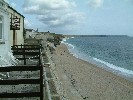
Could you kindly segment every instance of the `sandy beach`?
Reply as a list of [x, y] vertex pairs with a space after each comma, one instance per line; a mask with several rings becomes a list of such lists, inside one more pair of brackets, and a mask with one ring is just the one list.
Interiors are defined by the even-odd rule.
[[89, 63], [85, 61], [79, 59], [70, 54], [66, 46], [67, 45], [61, 44], [56, 49], [56, 50], [54, 54], [52, 54], [52, 58], [51, 58], [55, 66], [55, 70], [57, 74], [57, 80], [60, 81], [61, 85], [61, 87], [63, 87], [62, 91], [63, 91], [65, 95], [63, 97], [62, 95], [62, 100], [133, 100], [133, 83], [126, 80], [120, 77], [115, 75], [110, 72], [106, 71], [103, 69]]

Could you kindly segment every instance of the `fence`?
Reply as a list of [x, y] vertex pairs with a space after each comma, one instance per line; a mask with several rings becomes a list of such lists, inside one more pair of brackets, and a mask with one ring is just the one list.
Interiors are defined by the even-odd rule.
[[12, 52], [13, 50], [13, 54], [14, 56], [18, 56], [17, 59], [19, 60], [23, 60], [24, 61], [24, 65], [28, 64], [27, 63], [26, 64], [27, 60], [32, 59], [38, 59], [38, 64], [41, 64], [40, 56], [42, 45], [13, 45], [11, 48]]
[[[13, 45], [11, 49], [13, 50], [13, 54], [14, 56], [17, 55], [17, 56], [19, 55], [20, 56], [16, 58], [19, 60], [23, 60], [24, 64], [16, 65], [17, 66], [0, 67], [0, 72], [8, 72], [10, 73], [10, 77], [6, 79], [0, 80], [0, 86], [3, 86], [0, 88], [4, 88], [4, 89], [0, 89], [4, 91], [0, 93], [0, 98], [25, 98], [38, 97], [41, 99], [39, 100], [43, 100], [43, 93], [44, 95], [43, 88], [43, 67], [41, 61], [41, 45]], [[30, 56], [30, 59], [36, 59], [37, 61], [37, 63], [35, 64], [29, 64], [28, 66], [27, 58], [28, 60]], [[39, 89], [34, 89], [34, 91], [33, 92], [31, 88], [29, 89], [31, 90], [27, 90], [28, 86], [32, 87], [32, 86], [35, 87], [39, 86]], [[15, 87], [16, 85], [17, 90], [15, 91], [11, 91], [12, 87]], [[7, 89], [9, 89], [7, 92], [6, 86], [10, 87]], [[23, 91], [23, 89], [24, 87], [22, 86], [27, 86]], [[22, 88], [17, 88], [17, 87], [21, 87]], [[36, 76], [34, 75], [35, 73], [36, 75]], [[5, 89], [5, 91], [3, 90]], [[21, 74], [18, 74], [19, 73]], [[18, 76], [15, 76], [16, 75]]]

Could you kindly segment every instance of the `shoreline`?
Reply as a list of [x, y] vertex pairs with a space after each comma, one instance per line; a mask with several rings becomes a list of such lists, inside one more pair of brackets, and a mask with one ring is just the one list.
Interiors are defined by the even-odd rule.
[[[125, 76], [122, 74], [122, 72], [115, 70], [113, 68], [107, 67], [108, 66], [100, 62], [97, 62], [97, 61], [93, 61], [96, 62], [96, 63], [92, 63], [88, 61], [81, 58], [78, 58], [78, 57], [74, 56], [74, 54], [73, 54], [68, 49], [67, 45], [63, 43], [63, 45], [65, 45], [67, 47], [67, 49], [70, 54], [77, 59], [81, 60], [81, 61], [89, 64], [96, 67], [96, 68], [102, 69], [103, 71], [106, 71], [109, 72], [110, 74], [115, 75], [117, 77], [121, 78], [122, 79], [126, 81], [129, 81], [130, 82], [133, 83], [133, 77], [129, 78], [128, 76]], [[120, 74], [117, 74], [120, 73]], [[98, 63], [100, 63], [98, 64]], [[102, 65], [100, 66], [100, 65]], [[96, 63], [97, 63], [97, 64]], [[130, 80], [131, 79], [131, 80]]]
[[76, 55], [72, 53], [71, 52], [71, 48], [70, 50], [71, 46], [69, 49], [69, 45], [72, 45], [64, 42], [61, 43], [65, 45], [66, 45], [68, 50], [70, 53], [71, 54], [78, 59], [85, 61], [91, 64], [103, 69], [109, 72], [111, 72], [111, 73], [123, 78], [131, 82], [133, 82], [133, 71], [131, 70], [126, 69], [115, 65], [104, 61], [97, 58], [89, 57], [91, 58], [84, 58], [82, 57], [80, 58]]
[[62, 86], [64, 89], [67, 95], [68, 100], [85, 100], [83, 99], [90, 100], [103, 100], [107, 99], [112, 100], [129, 100], [133, 99], [133, 83], [110, 72], [105, 70], [105, 69], [99, 67], [81, 59], [74, 57], [68, 50], [66, 45], [64, 44], [60, 44], [56, 49], [56, 54], [53, 54], [52, 59], [53, 57], [53, 61], [55, 64], [56, 70], [58, 77], [62, 84]]

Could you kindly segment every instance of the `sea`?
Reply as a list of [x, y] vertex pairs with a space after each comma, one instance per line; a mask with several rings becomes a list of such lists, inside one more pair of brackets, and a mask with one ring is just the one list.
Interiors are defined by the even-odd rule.
[[86, 61], [104, 69], [113, 73], [130, 81], [133, 82], [133, 37], [125, 36], [75, 36], [77, 37], [65, 38], [63, 39], [62, 43], [66, 44], [70, 53], [74, 56], [78, 58]]

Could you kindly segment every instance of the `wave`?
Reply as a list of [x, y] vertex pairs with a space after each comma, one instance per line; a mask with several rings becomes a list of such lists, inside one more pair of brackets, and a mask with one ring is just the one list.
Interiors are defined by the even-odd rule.
[[69, 38], [65, 38], [60, 42], [67, 45], [68, 47], [68, 49], [74, 49], [75, 47], [75, 46], [71, 44], [66, 42], [68, 40], [66, 39], [70, 39]]
[[94, 60], [101, 63], [105, 65], [116, 72], [120, 74], [122, 74], [130, 76], [130, 75], [133, 76], [133, 71], [131, 70], [125, 69], [121, 67], [119, 67], [109, 63], [96, 58], [93, 58]]
[[65, 43], [66, 45], [67, 46], [70, 53], [77, 58], [81, 59], [88, 62], [98, 66], [99, 67], [100, 67], [115, 74], [124, 78], [130, 81], [133, 81], [133, 71], [131, 70], [126, 69], [115, 65], [102, 60], [97, 58], [95, 58], [92, 56], [91, 56], [83, 51], [82, 52], [82, 48], [79, 49], [79, 47], [75, 46], [74, 45], [67, 42], [67, 38], [66, 37], [63, 41], [64, 45]]
[[63, 38], [63, 41], [62, 39], [61, 43], [65, 43], [67, 39], [68, 38]]
[[88, 56], [84, 54], [76, 54], [76, 52], [72, 52], [70, 51], [73, 55], [74, 56], [79, 59], [81, 59], [95, 65], [108, 71], [114, 73], [114, 74], [124, 78], [132, 82], [133, 82], [133, 71], [131, 70], [126, 69], [112, 64], [99, 59], [91, 57], [92, 56]]
[[76, 47], [74, 45], [67, 43], [63, 43], [67, 45], [69, 50], [74, 49]]
[[68, 37], [66, 38], [62, 38], [64, 39], [60, 42], [63, 43], [67, 41], [67, 39], [74, 38], [76, 37], [69, 37], [71, 38]]
[[74, 38], [76, 37], [72, 37], [70, 38]]

